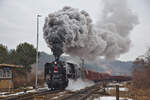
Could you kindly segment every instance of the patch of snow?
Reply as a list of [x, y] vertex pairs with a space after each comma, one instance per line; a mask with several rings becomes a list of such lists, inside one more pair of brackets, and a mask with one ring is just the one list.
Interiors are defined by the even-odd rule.
[[[116, 97], [112, 96], [104, 96], [102, 97], [96, 98], [93, 100], [116, 100]], [[120, 96], [119, 100], [132, 100], [134, 99], [126, 98], [121, 98]]]
[[123, 83], [109, 83], [108, 85], [114, 86], [119, 85], [119, 86], [123, 86]]
[[57, 96], [55, 97], [51, 98], [53, 99], [57, 99], [59, 97]]
[[63, 92], [59, 92], [59, 94], [63, 94], [67, 92], [65, 91]]
[[[128, 88], [125, 88], [121, 87], [120, 86], [119, 91], [128, 91]], [[117, 88], [113, 87], [106, 88], [107, 91], [111, 90], [115, 90]]]
[[38, 92], [34, 89], [30, 90], [28, 90], [27, 93]]
[[128, 88], [119, 88], [120, 91], [128, 91]]
[[63, 96], [64, 95], [58, 95], [60, 96], [56, 96], [51, 99], [56, 99]]
[[12, 96], [24, 94], [24, 92], [17, 92], [17, 93], [6, 95], [8, 96]]
[[42, 87], [44, 88], [38, 88], [38, 91], [44, 90], [48, 90], [50, 88], [46, 87]]
[[10, 93], [8, 92], [0, 92], [0, 95], [4, 95]]
[[32, 88], [34, 87], [31, 86], [27, 87], [27, 89], [34, 89]]

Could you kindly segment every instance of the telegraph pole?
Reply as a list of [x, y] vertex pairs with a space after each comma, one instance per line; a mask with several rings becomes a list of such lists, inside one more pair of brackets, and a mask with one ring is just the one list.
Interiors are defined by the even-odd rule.
[[38, 80], [38, 49], [39, 35], [39, 17], [40, 17], [42, 16], [38, 14], [37, 17], [37, 42], [36, 55], [36, 62], [35, 75], [35, 88], [37, 89], [38, 88], [37, 84]]
[[116, 85], [116, 100], [119, 100], [119, 85]]

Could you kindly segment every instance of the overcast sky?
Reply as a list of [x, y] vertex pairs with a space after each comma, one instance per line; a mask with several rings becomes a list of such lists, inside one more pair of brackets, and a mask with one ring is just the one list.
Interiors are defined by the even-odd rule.
[[[40, 51], [44, 51], [50, 54], [51, 52], [49, 48], [47, 46], [43, 38], [43, 34], [42, 30], [45, 18], [49, 13], [54, 12], [60, 9], [65, 6], [69, 6], [80, 9], [81, 10], [86, 10], [90, 15], [93, 20], [94, 24], [98, 19], [103, 5], [101, 0], [0, 0], [0, 44], [2, 44], [7, 45], [9, 49], [15, 49], [16, 46], [20, 43], [27, 42], [33, 44], [36, 48], [36, 15], [41, 13], [42, 17], [40, 19], [40, 34], [39, 49]], [[121, 56], [119, 59], [125, 61], [129, 60], [133, 60], [138, 56], [144, 54], [147, 48], [150, 47], [150, 5], [150, 0], [128, 0], [129, 8], [138, 14], [140, 24], [135, 27], [130, 36], [132, 42], [131, 47], [129, 52]]]

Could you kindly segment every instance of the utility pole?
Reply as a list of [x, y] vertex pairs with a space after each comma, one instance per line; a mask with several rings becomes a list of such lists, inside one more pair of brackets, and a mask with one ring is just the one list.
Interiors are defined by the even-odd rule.
[[35, 88], [37, 89], [38, 88], [37, 84], [38, 80], [38, 49], [39, 35], [39, 17], [41, 17], [41, 15], [37, 15], [37, 42], [36, 55], [36, 62], [35, 75]]
[[82, 67], [84, 67], [84, 59], [82, 57]]
[[119, 85], [116, 85], [116, 100], [119, 100]]
[[83, 69], [84, 65], [84, 59], [80, 57], [81, 63], [82, 64], [80, 64]]

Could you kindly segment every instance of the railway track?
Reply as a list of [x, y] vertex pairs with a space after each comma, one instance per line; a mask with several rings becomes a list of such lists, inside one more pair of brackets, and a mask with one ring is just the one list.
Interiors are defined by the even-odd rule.
[[[49, 94], [56, 94], [56, 93], [62, 92], [63, 90], [50, 91], [50, 90], [42, 90], [42, 91], [34, 92], [34, 93], [25, 93], [25, 94], [17, 95], [17, 96], [11, 96], [11, 97], [8, 97], [4, 99], [4, 98], [2, 100], [34, 100], [35, 98], [41, 98], [42, 97], [44, 98], [44, 96]], [[1, 100], [1, 99], [0, 99]], [[40, 100], [41, 100], [41, 99]]]
[[89, 87], [88, 87], [84, 89], [82, 89], [78, 91], [73, 91], [75, 92], [64, 90], [59, 90], [53, 91], [45, 90], [33, 93], [29, 93], [16, 96], [5, 98], [7, 99], [2, 99], [5, 100], [88, 100], [86, 99], [95, 94], [101, 95], [105, 95], [105, 92], [103, 90], [104, 88], [102, 84], [100, 83], [93, 86]]
[[58, 100], [87, 100], [87, 98], [88, 98], [92, 95], [97, 93], [103, 95], [101, 94], [105, 94], [103, 90], [104, 89], [102, 84], [96, 84], [96, 85], [89, 87], [74, 93], [67, 96], [65, 96], [62, 98]]

